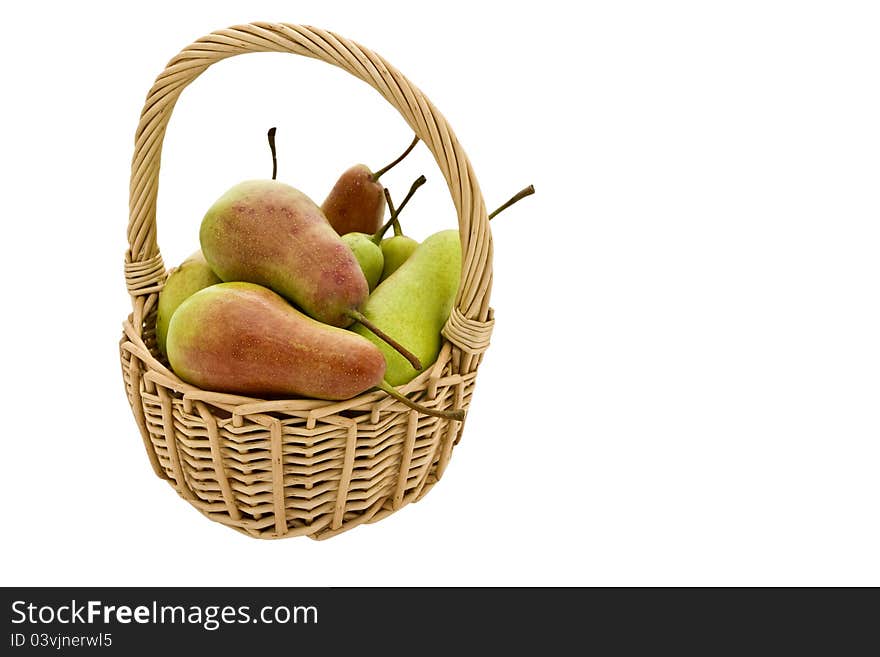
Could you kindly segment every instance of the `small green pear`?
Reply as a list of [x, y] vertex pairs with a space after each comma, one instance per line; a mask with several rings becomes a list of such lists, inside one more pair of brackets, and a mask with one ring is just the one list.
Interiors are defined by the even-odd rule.
[[158, 348], [162, 354], [167, 355], [166, 347], [168, 327], [173, 314], [180, 304], [194, 293], [204, 288], [221, 282], [220, 278], [216, 275], [207, 262], [201, 250], [197, 250], [178, 266], [170, 271], [163, 287], [159, 294], [156, 323], [156, 335]]
[[383, 257], [383, 269], [380, 277], [380, 281], [387, 279], [393, 273], [409, 258], [418, 246], [419, 242], [412, 238], [402, 234], [395, 234], [395, 235], [382, 241], [380, 246]]
[[344, 234], [341, 239], [350, 247], [356, 258], [367, 281], [370, 292], [376, 287], [383, 272], [384, 259], [382, 249], [373, 240], [371, 235], [358, 232]]
[[[461, 269], [461, 248], [458, 230], [443, 230], [426, 238], [400, 268], [377, 286], [365, 304], [363, 314], [374, 323], [382, 323], [417, 356], [423, 366], [427, 367], [436, 361], [442, 343], [441, 330], [449, 317], [459, 284]], [[418, 373], [405, 359], [382, 343], [360, 324], [356, 323], [350, 329], [370, 340], [382, 351], [386, 361], [385, 380], [393, 386], [400, 386], [412, 380]]]

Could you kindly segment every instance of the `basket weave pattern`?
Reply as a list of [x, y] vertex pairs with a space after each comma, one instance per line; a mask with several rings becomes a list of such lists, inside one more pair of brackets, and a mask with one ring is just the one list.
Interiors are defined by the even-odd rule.
[[444, 342], [437, 362], [399, 390], [417, 402], [437, 408], [469, 407], [478, 365], [489, 343], [493, 322], [490, 306], [492, 242], [483, 198], [467, 157], [445, 119], [419, 90], [379, 55], [331, 32], [292, 24], [254, 23], [213, 32], [190, 45], [170, 61], [148, 94], [136, 134], [132, 167], [125, 275], [133, 310], [124, 324], [120, 352], [125, 389], [154, 471], [204, 515], [256, 538], [278, 538], [304, 535], [321, 540], [366, 522], [376, 521], [425, 495], [442, 476], [464, 423], [419, 414], [379, 391], [338, 402], [304, 399], [264, 400], [203, 390], [180, 381], [158, 355], [155, 338], [156, 305], [167, 274], [156, 240], [156, 203], [162, 142], [170, 115], [182, 90], [213, 63], [235, 55], [254, 52], [286, 52], [311, 57], [338, 66], [375, 88], [399, 113], [430, 150], [446, 180], [458, 215], [463, 257], [462, 277], [454, 309], [443, 331]]

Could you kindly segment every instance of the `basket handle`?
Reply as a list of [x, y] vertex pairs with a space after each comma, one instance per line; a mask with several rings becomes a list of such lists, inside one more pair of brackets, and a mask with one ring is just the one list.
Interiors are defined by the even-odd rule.
[[479, 353], [487, 346], [492, 320], [488, 304], [492, 280], [492, 241], [484, 200], [469, 160], [446, 120], [421, 91], [380, 56], [354, 42], [324, 30], [292, 24], [256, 22], [216, 31], [192, 43], [171, 60], [149, 91], [136, 133], [131, 172], [128, 235], [129, 248], [125, 261], [126, 279], [134, 310], [133, 324], [139, 332], [143, 318], [156, 301], [153, 295], [160, 290], [166, 274], [156, 240], [156, 204], [162, 142], [173, 107], [184, 88], [215, 62], [236, 55], [255, 52], [286, 52], [318, 59], [343, 69], [375, 88], [399, 113], [430, 150], [446, 180], [457, 212], [462, 246], [462, 277], [452, 315], [443, 334], [468, 353]]

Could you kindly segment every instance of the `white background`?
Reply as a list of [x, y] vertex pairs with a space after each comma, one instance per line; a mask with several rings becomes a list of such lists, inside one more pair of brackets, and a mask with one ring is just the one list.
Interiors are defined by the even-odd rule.
[[[871, 2], [362, 3], [222, 2], [205, 3], [6, 3], [2, 12], [2, 309], [2, 584], [12, 585], [880, 585], [880, 313], [878, 307], [880, 224], [880, 17]], [[280, 20], [329, 28], [383, 54], [421, 88], [447, 117], [471, 158], [490, 208], [530, 182], [539, 192], [494, 221], [496, 332], [482, 367], [464, 436], [444, 477], [424, 499], [381, 521], [321, 542], [303, 538], [258, 542], [204, 518], [153, 474], [124, 394], [116, 345], [129, 304], [122, 273], [133, 135], [145, 95], [167, 60], [207, 31], [251, 20]], [[158, 214], [159, 244], [168, 267], [195, 250], [201, 214], [223, 190], [242, 179], [269, 175], [265, 129], [278, 125], [279, 176], [320, 201], [342, 169], [360, 160], [378, 168], [411, 139], [403, 120], [369, 87], [321, 62], [285, 55], [248, 55], [215, 65], [182, 94], [165, 139]], [[384, 181], [399, 196], [420, 172], [430, 179], [406, 210], [404, 226], [417, 239], [456, 221], [439, 172], [423, 145]]]

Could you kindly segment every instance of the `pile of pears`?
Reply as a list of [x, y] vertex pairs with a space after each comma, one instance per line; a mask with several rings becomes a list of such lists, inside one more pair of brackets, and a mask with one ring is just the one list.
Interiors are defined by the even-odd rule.
[[[419, 242], [402, 234], [399, 213], [426, 178], [420, 175], [396, 210], [389, 192], [378, 179], [405, 158], [418, 142], [417, 136], [402, 155], [375, 173], [362, 163], [347, 169], [320, 206], [299, 190], [278, 180], [274, 127], [268, 133], [273, 165], [272, 178], [240, 182], [217, 199], [202, 218], [199, 235], [200, 249], [171, 271], [159, 296], [156, 323], [157, 346], [177, 376], [193, 385], [210, 390], [266, 398], [306, 397], [325, 400], [345, 400], [372, 389], [381, 390], [425, 414], [461, 420], [464, 411], [431, 409], [409, 399], [397, 390], [437, 360], [442, 342], [441, 331], [449, 316], [460, 283], [461, 249], [458, 230], [442, 230]], [[535, 190], [530, 186], [499, 208], [492, 216]], [[394, 236], [383, 237], [393, 226]], [[391, 217], [383, 224], [386, 208]]]

